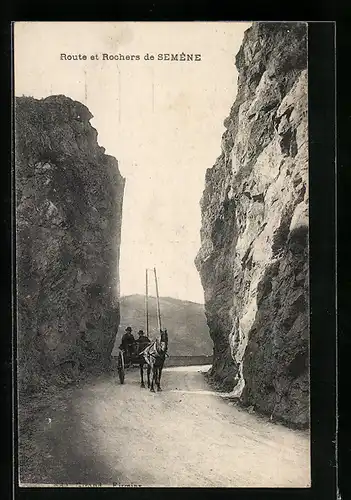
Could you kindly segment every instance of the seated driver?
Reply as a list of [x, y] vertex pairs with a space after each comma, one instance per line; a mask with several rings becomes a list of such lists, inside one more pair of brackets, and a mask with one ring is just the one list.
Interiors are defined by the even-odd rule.
[[124, 332], [127, 332], [123, 335], [120, 347], [120, 349], [124, 350], [130, 359], [133, 353], [133, 348], [135, 344], [135, 339], [132, 333], [132, 329], [129, 325]]

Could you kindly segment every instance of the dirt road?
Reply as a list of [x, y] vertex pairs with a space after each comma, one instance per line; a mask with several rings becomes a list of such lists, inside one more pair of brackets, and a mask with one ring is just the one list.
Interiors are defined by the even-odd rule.
[[224, 487], [306, 487], [310, 486], [309, 439], [306, 433], [285, 428], [230, 405], [217, 394], [209, 390], [202, 373], [204, 367], [166, 368], [163, 373], [163, 393], [152, 393], [139, 387], [138, 370], [128, 371], [124, 386], [113, 378], [102, 378], [93, 384], [71, 390], [67, 400], [42, 413], [32, 433], [26, 463], [36, 463], [35, 468], [28, 465], [22, 467], [21, 474], [22, 483], [112, 485]]

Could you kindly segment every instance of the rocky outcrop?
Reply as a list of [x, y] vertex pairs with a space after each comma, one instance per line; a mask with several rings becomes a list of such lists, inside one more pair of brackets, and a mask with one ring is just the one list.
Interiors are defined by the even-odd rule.
[[97, 131], [88, 123], [93, 116], [85, 106], [60, 94], [39, 100], [29, 97], [16, 98], [15, 107], [16, 256], [17, 278], [17, 331], [19, 388], [24, 391], [35, 390], [44, 384], [65, 383], [76, 379], [81, 373], [107, 368], [119, 322], [119, 254], [124, 178], [120, 175], [117, 162], [113, 157], [104, 154], [104, 149], [97, 144]]
[[309, 409], [308, 232], [308, 145], [307, 122], [307, 29], [304, 23], [255, 23], [245, 33], [241, 48], [236, 57], [236, 65], [239, 73], [237, 97], [224, 124], [226, 129], [222, 138], [222, 152], [215, 165], [206, 172], [205, 188], [201, 202], [202, 216], [201, 247], [196, 260], [204, 288], [207, 319], [214, 345], [214, 362], [210, 375], [211, 379], [258, 411], [299, 426], [309, 425]]

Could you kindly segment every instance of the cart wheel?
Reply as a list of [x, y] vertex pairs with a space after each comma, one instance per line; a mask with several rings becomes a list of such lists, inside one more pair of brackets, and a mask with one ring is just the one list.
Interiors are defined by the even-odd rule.
[[119, 379], [121, 384], [124, 384], [125, 375], [124, 358], [123, 352], [120, 352], [118, 358], [118, 363], [117, 367]]

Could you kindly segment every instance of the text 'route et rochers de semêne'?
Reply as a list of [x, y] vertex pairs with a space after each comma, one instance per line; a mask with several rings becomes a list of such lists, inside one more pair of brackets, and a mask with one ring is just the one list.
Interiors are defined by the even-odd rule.
[[151, 61], [155, 60], [160, 61], [189, 62], [193, 61], [198, 62], [202, 60], [202, 54], [196, 53], [189, 53], [182, 52], [178, 53], [157, 53], [159, 54], [146, 53], [142, 55], [138, 54], [121, 54], [97, 53], [89, 55], [85, 54], [74, 54], [60, 53], [60, 60], [65, 61], [97, 60], [108, 61], [138, 61], [142, 60]]

